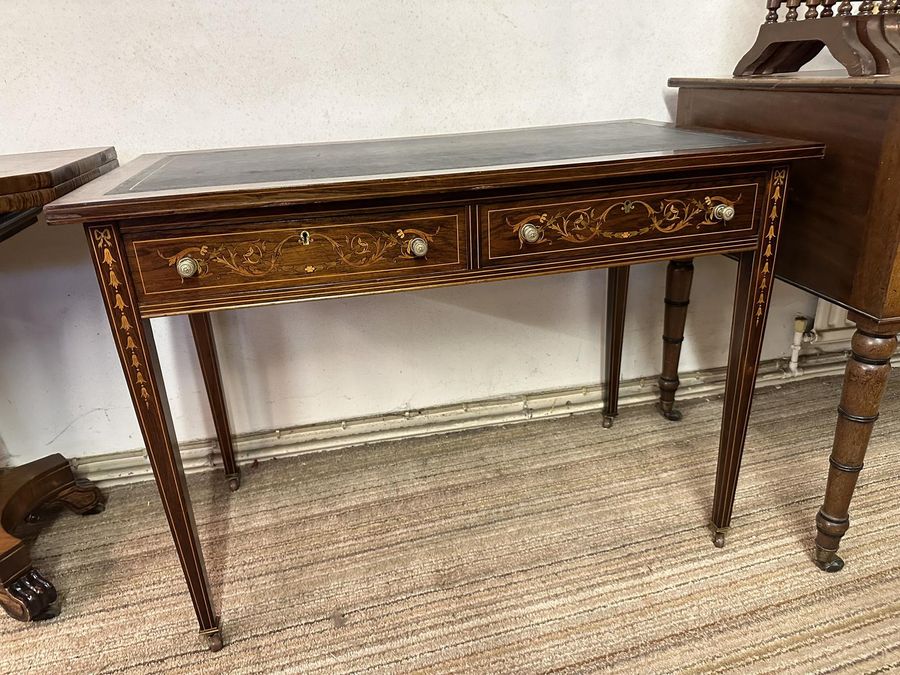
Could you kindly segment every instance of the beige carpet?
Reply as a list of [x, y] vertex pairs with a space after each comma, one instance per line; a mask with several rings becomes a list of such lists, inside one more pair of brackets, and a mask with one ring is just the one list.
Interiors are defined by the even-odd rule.
[[823, 488], [840, 380], [829, 379], [762, 391], [757, 397], [732, 530], [725, 550], [714, 549], [705, 526], [711, 499], [721, 400], [687, 402], [685, 423], [668, 424], [647, 407], [626, 410], [614, 430], [605, 432], [594, 415], [363, 448], [267, 464], [246, 471], [244, 487], [233, 496], [218, 475], [201, 475], [190, 480], [197, 517], [228, 646], [216, 655], [203, 649], [155, 490], [151, 484], [113, 490], [106, 513], [89, 519], [63, 515], [45, 531], [33, 550], [38, 565], [62, 591], [63, 614], [39, 626], [0, 620], [0, 670], [7, 672], [382, 672], [709, 672], [716, 671], [809, 673], [836, 670], [874, 672], [900, 663], [900, 384], [895, 380], [873, 440], [843, 552], [849, 564], [840, 575], [821, 574], [810, 561], [815, 516]]

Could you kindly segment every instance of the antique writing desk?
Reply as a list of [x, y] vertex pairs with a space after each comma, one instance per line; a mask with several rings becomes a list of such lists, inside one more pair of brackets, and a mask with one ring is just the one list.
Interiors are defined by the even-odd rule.
[[[234, 489], [238, 485], [208, 311], [291, 300], [318, 299], [487, 281], [734, 251], [740, 260], [713, 521], [720, 532], [729, 522], [766, 315], [790, 160], [822, 157], [822, 145], [747, 135], [692, 132], [650, 122], [616, 122], [448, 136], [182, 153], [144, 156], [47, 208], [49, 222], [85, 226], [110, 323], [201, 630], [214, 650], [222, 646], [219, 619], [214, 612], [148, 318], [189, 312], [227, 470]], [[621, 331], [621, 321], [612, 321], [612, 331]]]
[[[39, 571], [33, 568], [25, 543], [13, 534], [21, 528], [26, 520], [35, 521], [42, 510], [57, 504], [64, 505], [78, 513], [91, 513], [102, 509], [106, 498], [95, 487], [86, 481], [76, 479], [67, 460], [58, 453], [18, 467], [0, 470], [0, 606], [13, 618], [24, 621], [46, 618], [55, 614], [56, 589]], [[42, 207], [52, 200], [109, 171], [117, 165], [115, 149], [108, 147], [31, 153], [0, 156], [0, 243], [35, 223]]]
[[[850, 77], [841, 72], [802, 73], [746, 78], [672, 80], [671, 85], [679, 87], [678, 125], [741, 130], [817, 140], [827, 143], [828, 153], [824, 162], [798, 162], [792, 171], [791, 213], [782, 235], [781, 251], [775, 270], [777, 277], [848, 309], [857, 326], [839, 408], [824, 503], [817, 516], [816, 563], [827, 571], [839, 571], [844, 563], [836, 554], [842, 537], [849, 527], [849, 506], [885, 388], [900, 329], [900, 194], [896, 185], [900, 174], [900, 76]], [[677, 372], [677, 357], [669, 374]]]

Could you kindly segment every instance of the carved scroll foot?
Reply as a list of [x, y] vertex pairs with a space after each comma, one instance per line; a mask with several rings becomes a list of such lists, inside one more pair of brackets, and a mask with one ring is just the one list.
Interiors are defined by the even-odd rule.
[[63, 490], [54, 498], [53, 503], [60, 504], [79, 515], [94, 515], [105, 511], [106, 497], [93, 483], [84, 479], [79, 479], [71, 486]]
[[0, 605], [9, 616], [18, 621], [27, 622], [45, 620], [55, 617], [58, 613], [58, 609], [54, 604], [58, 597], [55, 587], [36, 570], [32, 569], [0, 588]]

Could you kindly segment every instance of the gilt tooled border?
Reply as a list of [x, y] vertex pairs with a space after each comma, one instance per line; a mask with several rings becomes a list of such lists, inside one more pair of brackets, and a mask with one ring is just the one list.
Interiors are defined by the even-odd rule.
[[487, 244], [487, 261], [557, 253], [574, 253], [589, 249], [614, 247], [633, 243], [639, 241], [652, 241], [661, 240], [668, 241], [681, 238], [710, 236], [723, 233], [721, 231], [651, 237], [640, 239], [636, 238], [625, 241], [614, 241], [549, 250], [519, 252], [507, 255], [491, 255], [491, 214], [514, 211], [521, 211], [528, 208], [538, 209], [620, 200], [633, 200], [662, 196], [679, 196], [705, 192], [713, 189], [718, 190], [749, 187], [755, 189], [752, 212], [753, 216], [748, 227], [728, 230], [728, 233], [752, 232], [756, 224], [756, 214], [758, 203], [759, 184], [755, 182], [748, 183], [716, 185], [687, 190], [666, 190], [653, 193], [640, 193], [592, 199], [582, 199], [553, 203], [537, 203], [530, 206], [521, 206], [488, 209], [486, 216]]
[[456, 252], [456, 261], [428, 264], [417, 264], [414, 268], [404, 267], [368, 270], [357, 272], [340, 272], [332, 274], [305, 275], [301, 277], [290, 277], [225, 284], [208, 285], [157, 291], [149, 291], [144, 280], [141, 259], [137, 249], [137, 245], [167, 243], [178, 241], [198, 241], [198, 235], [153, 239], [135, 240], [131, 242], [144, 296], [176, 293], [199, 292], [214, 289], [276, 284], [294, 279], [310, 280], [373, 274], [394, 271], [418, 270], [424, 268], [447, 267], [461, 264], [460, 230], [460, 217], [458, 213], [451, 214], [410, 218], [402, 218], [354, 223], [330, 223], [318, 225], [298, 225], [294, 227], [284, 227], [262, 230], [239, 232], [228, 232], [216, 235], [200, 235], [204, 237], [217, 238], [243, 236], [300, 229], [313, 230], [318, 229], [351, 227], [386, 224], [398, 225], [422, 221], [436, 221], [453, 218], [456, 230], [455, 248]]

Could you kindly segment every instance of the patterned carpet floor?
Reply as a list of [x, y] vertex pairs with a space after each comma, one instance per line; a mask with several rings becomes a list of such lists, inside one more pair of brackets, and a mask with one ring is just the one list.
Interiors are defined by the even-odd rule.
[[713, 484], [721, 399], [686, 402], [682, 424], [667, 423], [650, 407], [625, 409], [613, 430], [602, 430], [598, 416], [589, 415], [364, 447], [247, 467], [242, 490], [232, 495], [219, 474], [194, 475], [189, 482], [227, 647], [211, 655], [198, 639], [192, 612], [155, 488], [151, 483], [112, 489], [106, 513], [84, 519], [64, 513], [47, 527], [32, 549], [37, 566], [58, 585], [64, 609], [58, 618], [35, 626], [0, 620], [0, 671], [13, 673], [162, 672], [195, 673], [351, 672], [512, 673], [563, 672], [877, 672], [900, 664], [900, 379], [890, 387], [855, 499], [850, 531], [841, 550], [848, 564], [840, 574], [825, 575], [810, 562], [815, 517], [823, 492], [840, 381], [833, 377], [758, 392], [727, 548], [713, 548], [707, 526]]

